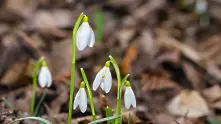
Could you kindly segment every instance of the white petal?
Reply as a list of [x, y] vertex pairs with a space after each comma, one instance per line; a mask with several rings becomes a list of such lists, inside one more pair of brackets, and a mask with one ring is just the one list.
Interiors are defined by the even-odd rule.
[[132, 89], [130, 88], [132, 87], [126, 87], [126, 88], [125, 92], [124, 97], [125, 106], [128, 110], [132, 104], [133, 107], [136, 107], [136, 99]]
[[48, 72], [48, 68], [46, 67], [42, 67], [40, 70], [38, 78], [39, 85], [43, 88], [47, 85], [48, 78], [48, 74], [47, 74]]
[[131, 104], [130, 99], [130, 92], [127, 86], [125, 91], [124, 98], [125, 106], [128, 110], [129, 109]]
[[105, 68], [102, 68], [98, 73], [95, 78], [95, 79], [93, 83], [93, 90], [95, 90], [101, 85], [102, 77], [105, 73]]
[[48, 78], [47, 83], [47, 87], [50, 87], [52, 84], [52, 76], [50, 70], [48, 68], [47, 73], [47, 80]]
[[130, 88], [130, 93], [131, 99], [131, 103], [134, 108], [136, 107], [136, 98], [133, 91], [131, 87]]
[[80, 104], [79, 104], [81, 112], [84, 113], [86, 111], [87, 107], [87, 97], [86, 93], [85, 88], [80, 88]]
[[200, 14], [204, 13], [207, 9], [207, 4], [205, 0], [199, 0], [201, 1], [198, 0], [196, 4], [196, 11], [199, 15]]
[[87, 45], [89, 42], [91, 35], [91, 29], [88, 23], [87, 22], [83, 22], [79, 28], [76, 35], [76, 43], [77, 47], [79, 50], [83, 50]]
[[91, 30], [90, 40], [88, 45], [90, 46], [88, 47], [93, 47], [95, 43], [95, 35], [92, 29]]
[[76, 95], [74, 101], [73, 109], [76, 109], [80, 102], [80, 90], [79, 90]]
[[109, 67], [105, 67], [106, 69], [106, 71], [104, 81], [104, 89], [107, 94], [110, 90], [112, 85], [112, 80], [111, 73]]
[[103, 91], [104, 89], [104, 79], [102, 79], [101, 82], [100, 86]]

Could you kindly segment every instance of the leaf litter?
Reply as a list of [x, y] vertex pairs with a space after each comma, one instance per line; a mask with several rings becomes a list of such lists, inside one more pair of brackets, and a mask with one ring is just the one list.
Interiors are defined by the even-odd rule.
[[[152, 124], [199, 124], [216, 123], [221, 121], [221, 115], [220, 111], [221, 103], [221, 91], [220, 87], [221, 73], [221, 44], [220, 27], [221, 17], [219, 12], [221, 11], [221, 3], [217, 0], [207, 0], [209, 7], [208, 12], [210, 19], [210, 24], [206, 27], [201, 26], [197, 17], [192, 10], [195, 0], [152, 0], [92, 1], [86, 0], [82, 1], [72, 0], [41, 0], [37, 1], [31, 0], [22, 0], [18, 2], [11, 0], [2, 0], [0, 3], [0, 36], [2, 40], [0, 42], [0, 98], [5, 98], [14, 106], [15, 110], [11, 110], [2, 100], [0, 103], [0, 123], [6, 124], [11, 120], [28, 115], [29, 107], [31, 100], [31, 91], [33, 64], [40, 56], [45, 56], [54, 78], [52, 87], [47, 91], [47, 95], [43, 103], [40, 107], [38, 115], [49, 120], [54, 124], [63, 124], [67, 123], [68, 103], [68, 92], [70, 79], [71, 63], [71, 39], [73, 24], [76, 19], [77, 15], [83, 11], [89, 16], [92, 26], [96, 31], [94, 16], [97, 8], [101, 9], [103, 13], [103, 39], [93, 48], [87, 48], [84, 52], [77, 52], [76, 85], [75, 92], [79, 87], [81, 79], [79, 75], [79, 67], [83, 67], [87, 71], [89, 82], [93, 82], [96, 71], [103, 67], [103, 62], [107, 60], [107, 56], [111, 54], [120, 64], [122, 75], [131, 74], [130, 79], [132, 83], [137, 100], [137, 108], [123, 113], [123, 122], [127, 123], [129, 112], [130, 114], [131, 123]], [[104, 116], [101, 108], [107, 105], [114, 109], [117, 86], [116, 88], [116, 76], [113, 74], [113, 93], [103, 96], [101, 91], [95, 95], [96, 110], [99, 118]], [[73, 123], [88, 123], [92, 121], [91, 112], [89, 108], [84, 115], [78, 110], [74, 111], [73, 116]], [[43, 89], [37, 88], [37, 101], [39, 101], [43, 93]], [[34, 123], [27, 120], [20, 123]]]

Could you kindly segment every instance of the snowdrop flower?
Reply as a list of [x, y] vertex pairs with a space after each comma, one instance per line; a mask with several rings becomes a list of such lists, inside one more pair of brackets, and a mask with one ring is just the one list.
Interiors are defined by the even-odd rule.
[[95, 43], [95, 36], [93, 31], [88, 22], [88, 17], [86, 16], [83, 17], [83, 22], [79, 28], [76, 34], [76, 44], [78, 49], [81, 50], [85, 49], [88, 44], [89, 47], [93, 47], [93, 46]]
[[50, 71], [48, 67], [47, 66], [46, 62], [44, 61], [43, 60], [42, 66], [39, 72], [38, 80], [39, 84], [42, 88], [47, 87], [45, 86], [50, 87], [52, 84], [52, 76]]
[[93, 84], [93, 90], [95, 90], [100, 86], [102, 90], [104, 90], [107, 94], [110, 90], [112, 85], [112, 79], [110, 69], [109, 70], [110, 65], [110, 61], [108, 61], [104, 64], [106, 65], [100, 70], [96, 76], [94, 81]]
[[76, 107], [79, 106], [82, 113], [84, 113], [86, 111], [87, 107], [87, 95], [85, 89], [85, 83], [83, 82], [81, 82], [79, 91], [77, 93], [75, 97], [74, 102], [73, 109], [74, 109], [78, 108]]
[[207, 4], [206, 0], [197, 0], [196, 3], [195, 10], [197, 14], [202, 14], [206, 12], [207, 10]]
[[125, 107], [128, 109], [129, 109], [131, 105], [135, 108], [136, 106], [136, 99], [134, 93], [132, 89], [129, 81], [127, 81], [126, 84], [126, 88], [124, 96]]

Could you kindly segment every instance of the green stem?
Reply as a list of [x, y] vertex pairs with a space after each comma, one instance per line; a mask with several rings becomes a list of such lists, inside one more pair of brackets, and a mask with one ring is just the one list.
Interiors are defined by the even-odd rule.
[[2, 101], [12, 110], [14, 110], [14, 106], [5, 98], [2, 98]]
[[[121, 81], [120, 70], [118, 65], [114, 58], [111, 56], [109, 56], [111, 62], [115, 70], [117, 77], [118, 86], [117, 95], [117, 102], [116, 115], [121, 115], [121, 92], [120, 91], [122, 86]], [[116, 119], [115, 124], [119, 124], [120, 119]]]
[[35, 105], [36, 95], [37, 81], [37, 77], [41, 64], [44, 60], [44, 58], [42, 57], [36, 62], [33, 74], [33, 85], [32, 83], [33, 87], [32, 99], [31, 103], [30, 112], [30, 114], [33, 114], [34, 113], [34, 109]]
[[44, 100], [47, 94], [47, 89], [45, 89], [42, 96], [35, 109], [34, 116], [37, 116], [40, 106]]
[[85, 73], [83, 68], [81, 68], [81, 73], [84, 81], [86, 85], [87, 90], [89, 98], [89, 101], [91, 108], [93, 120], [96, 120], [96, 115], [95, 111], [93, 98], [92, 91], [89, 84]]
[[81, 13], [78, 18], [76, 22], [75, 23], [72, 34], [72, 61], [71, 76], [70, 88], [69, 103], [69, 107], [68, 120], [68, 124], [71, 124], [72, 115], [73, 107], [73, 103], [74, 91], [74, 87], [75, 71], [75, 60], [76, 56], [75, 58], [76, 52], [76, 36], [77, 30], [79, 27], [83, 18], [85, 15], [82, 13]]

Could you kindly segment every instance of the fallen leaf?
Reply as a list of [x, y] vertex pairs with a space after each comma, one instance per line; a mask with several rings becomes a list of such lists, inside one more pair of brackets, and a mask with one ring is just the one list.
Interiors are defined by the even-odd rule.
[[199, 92], [194, 90], [190, 91], [186, 90], [183, 90], [181, 93], [174, 98], [172, 100], [169, 104], [167, 108], [170, 113], [174, 115], [183, 116], [185, 116], [191, 118], [198, 118], [204, 116], [209, 115], [209, 109], [205, 100], [200, 94]]
[[142, 88], [141, 86], [142, 91], [146, 91], [144, 92], [157, 90], [170, 89], [175, 89], [179, 90], [180, 88], [176, 83], [169, 79], [170, 78], [162, 75], [145, 74], [144, 75], [143, 73], [141, 80], [141, 84]]

